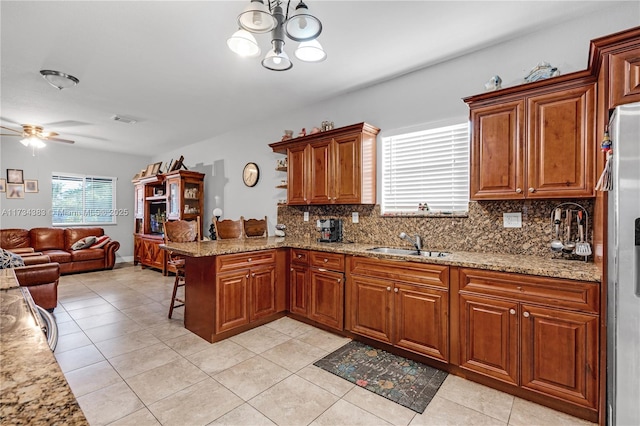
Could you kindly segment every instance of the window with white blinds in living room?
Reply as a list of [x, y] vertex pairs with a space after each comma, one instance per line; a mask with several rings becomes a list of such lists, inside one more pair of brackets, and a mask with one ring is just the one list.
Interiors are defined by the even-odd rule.
[[381, 209], [383, 214], [464, 213], [468, 212], [469, 193], [469, 124], [465, 123], [433, 128], [417, 132], [402, 134], [382, 138], [382, 200]]
[[116, 177], [105, 177], [87, 176], [70, 174], [54, 173], [52, 177], [52, 225], [83, 225], [116, 224], [116, 210], [115, 206], [116, 194]]

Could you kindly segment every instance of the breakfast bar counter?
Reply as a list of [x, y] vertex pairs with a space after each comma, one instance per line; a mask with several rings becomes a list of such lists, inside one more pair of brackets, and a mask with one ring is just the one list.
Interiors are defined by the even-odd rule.
[[346, 243], [323, 243], [308, 239], [304, 240], [284, 237], [270, 237], [266, 238], [235, 240], [204, 241], [197, 243], [170, 243], [162, 248], [190, 257], [206, 257], [229, 254], [281, 248], [295, 248], [378, 258], [402, 260], [417, 262], [524, 274], [554, 278], [559, 278], [593, 282], [601, 282], [601, 272], [594, 263], [574, 260], [551, 259], [535, 256], [472, 252], [453, 252], [444, 257], [430, 257], [376, 253], [368, 251], [376, 246], [372, 244]]
[[2, 269], [0, 274], [0, 417], [4, 424], [88, 425], [84, 415], [77, 402], [47, 342], [46, 337], [33, 318], [12, 269]]

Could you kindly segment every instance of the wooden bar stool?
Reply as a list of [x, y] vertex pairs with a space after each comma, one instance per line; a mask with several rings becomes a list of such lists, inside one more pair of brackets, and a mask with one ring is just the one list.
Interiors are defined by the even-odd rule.
[[243, 220], [244, 234], [245, 238], [255, 238], [268, 237], [267, 220], [267, 216], [265, 216], [264, 219], [249, 219]]
[[[165, 244], [172, 242], [180, 243], [189, 242], [200, 241], [200, 217], [198, 216], [195, 221], [188, 221], [182, 220], [164, 222], [164, 238]], [[174, 308], [185, 306], [185, 300], [177, 297], [177, 292], [179, 287], [183, 287], [186, 283], [185, 270], [185, 260], [183, 256], [175, 255], [169, 251], [167, 263], [175, 268], [176, 272], [168, 318], [171, 319]]]
[[217, 239], [240, 239], [244, 238], [244, 220], [242, 215], [239, 220], [232, 220], [228, 219], [220, 221], [216, 220], [214, 223]]

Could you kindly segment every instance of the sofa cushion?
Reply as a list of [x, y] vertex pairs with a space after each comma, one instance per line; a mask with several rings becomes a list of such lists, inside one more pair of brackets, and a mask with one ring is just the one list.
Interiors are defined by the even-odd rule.
[[43, 254], [48, 255], [51, 261], [52, 262], [63, 263], [67, 263], [71, 261], [71, 253], [68, 252], [63, 250], [43, 250]]
[[36, 251], [55, 250], [62, 250], [65, 248], [64, 229], [60, 228], [32, 228], [30, 231], [30, 237], [32, 246]]
[[94, 236], [89, 236], [79, 240], [72, 244], [71, 249], [74, 250], [79, 250], [91, 247], [96, 241], [98, 239]]
[[0, 232], [0, 247], [11, 250], [17, 248], [26, 248], [31, 247], [31, 244], [29, 235], [29, 231], [25, 229], [2, 229]]
[[82, 261], [91, 260], [104, 259], [105, 254], [104, 253], [104, 249], [98, 248], [97, 249], [91, 248], [80, 250], [71, 252], [71, 261], [75, 262], [76, 261]]
[[18, 267], [25, 266], [25, 264], [23, 260], [20, 256], [13, 253], [4, 249], [0, 248], [0, 269], [5, 269]]
[[103, 228], [97, 227], [76, 227], [74, 228], [66, 228], [64, 231], [64, 249], [68, 250], [72, 250], [72, 245], [79, 240], [91, 236], [99, 237], [105, 234]]
[[110, 237], [105, 235], [99, 237], [97, 237], [96, 242], [90, 247], [93, 248], [100, 248], [107, 244], [110, 240]]

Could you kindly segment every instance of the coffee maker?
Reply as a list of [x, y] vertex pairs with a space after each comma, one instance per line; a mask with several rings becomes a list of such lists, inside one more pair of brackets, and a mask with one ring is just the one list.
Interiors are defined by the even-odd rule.
[[317, 240], [320, 242], [342, 242], [342, 219], [319, 219], [318, 222], [318, 229], [320, 232], [320, 238]]

